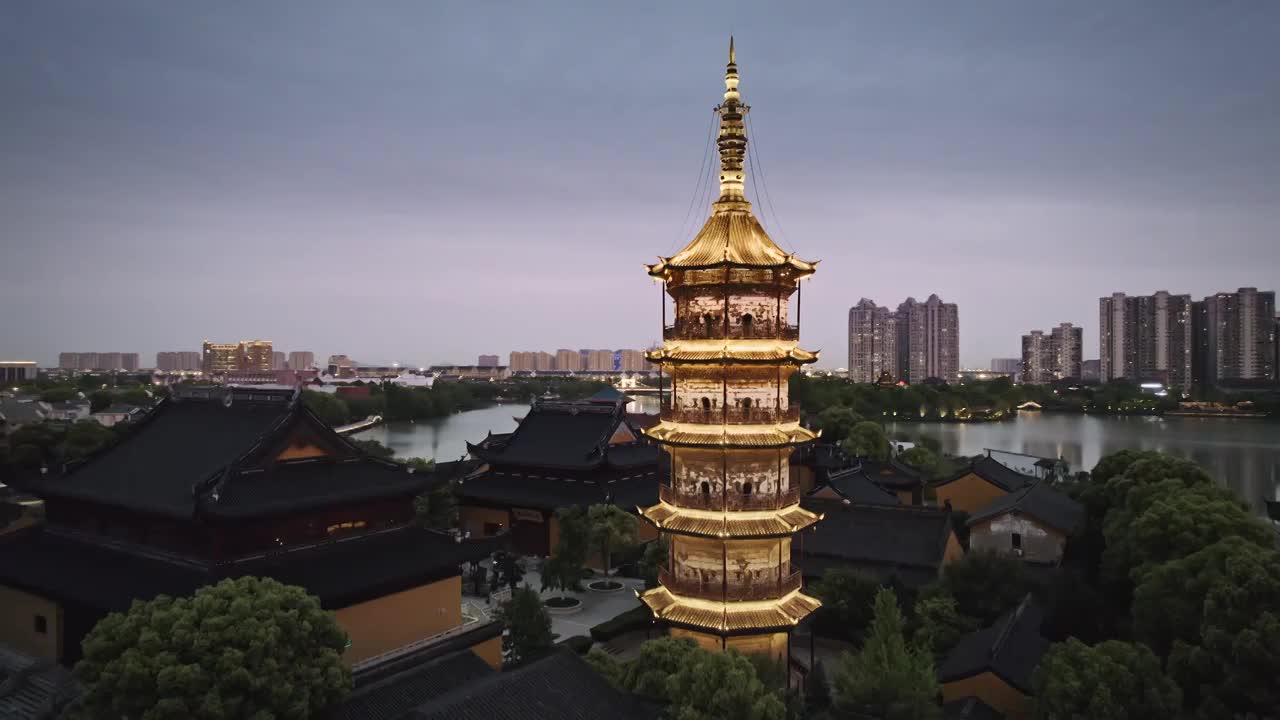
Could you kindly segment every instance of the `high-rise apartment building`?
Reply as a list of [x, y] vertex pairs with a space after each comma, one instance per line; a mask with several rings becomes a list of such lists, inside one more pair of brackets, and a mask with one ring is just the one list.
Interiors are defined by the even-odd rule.
[[579, 351], [584, 359], [584, 365], [583, 369], [588, 371], [607, 372], [614, 370], [614, 351], [606, 349], [589, 350], [585, 349]]
[[92, 371], [96, 370], [105, 371], [136, 371], [139, 367], [139, 357], [137, 353], [103, 352], [64, 352], [59, 354], [59, 369], [66, 369]]
[[896, 322], [899, 365], [899, 377], [910, 383], [919, 383], [931, 377], [951, 382], [957, 381], [959, 374], [959, 336], [958, 307], [953, 303], [944, 303], [936, 294], [932, 294], [923, 304], [910, 297], [898, 307]]
[[287, 355], [282, 351], [272, 351], [270, 359], [270, 369], [273, 371], [277, 371], [286, 369], [287, 363]]
[[555, 369], [559, 371], [567, 371], [576, 372], [583, 369], [583, 361], [580, 352], [576, 350], [566, 349], [558, 349], [555, 355]]
[[1192, 328], [1192, 304], [1189, 295], [1174, 295], [1163, 290], [1149, 296], [1127, 296], [1123, 293], [1115, 293], [1109, 297], [1100, 298], [1100, 378], [1103, 382], [1123, 378], [1136, 382], [1159, 381], [1173, 387], [1188, 388], [1192, 380], [1193, 337]]
[[1277, 381], [1277, 364], [1275, 302], [1275, 292], [1246, 287], [1231, 293], [1216, 293], [1194, 304], [1193, 320], [1195, 368], [1195, 379], [1198, 384], [1212, 386], [1223, 381]]
[[848, 326], [848, 378], [854, 382], [869, 383], [877, 381], [882, 373], [886, 372], [895, 377], [899, 376], [896, 314], [886, 307], [879, 306], [870, 299], [863, 298], [849, 311]]
[[1088, 382], [1096, 382], [1100, 380], [1101, 375], [1101, 371], [1100, 367], [1101, 363], [1100, 359], [1092, 359], [1088, 360], [1083, 360], [1081, 364], [1081, 380]]
[[288, 365], [290, 370], [307, 370], [315, 367], [315, 356], [313, 352], [307, 351], [291, 351], [288, 356]]
[[202, 370], [207, 375], [225, 374], [232, 372], [249, 372], [266, 373], [272, 370], [273, 349], [271, 341], [242, 341], [237, 344], [204, 342], [202, 350]]
[[1022, 336], [1022, 367], [1021, 372], [1022, 382], [1029, 384], [1043, 384], [1051, 382], [1055, 377], [1052, 370], [1054, 355], [1051, 346], [1051, 337], [1045, 335], [1043, 331], [1036, 330]]
[[1063, 323], [1051, 330], [1049, 334], [1037, 330], [1022, 336], [1021, 382], [1031, 384], [1043, 384], [1067, 378], [1082, 378], [1082, 329], [1070, 323]]
[[620, 363], [620, 370], [624, 372], [635, 372], [651, 370], [652, 366], [645, 357], [643, 351], [632, 349], [623, 349], [618, 351]]
[[1075, 326], [1071, 323], [1063, 323], [1051, 330], [1050, 344], [1053, 357], [1052, 370], [1056, 379], [1063, 379], [1072, 378], [1077, 380], [1082, 378], [1083, 347], [1083, 329]]
[[1022, 360], [1019, 358], [992, 358], [990, 365], [990, 370], [999, 373], [1007, 373], [1017, 375], [1022, 372]]
[[201, 353], [194, 351], [168, 351], [156, 353], [156, 369], [163, 371], [196, 371], [201, 369]]
[[499, 356], [496, 355], [482, 354], [478, 356], [478, 367], [497, 367], [500, 365]]

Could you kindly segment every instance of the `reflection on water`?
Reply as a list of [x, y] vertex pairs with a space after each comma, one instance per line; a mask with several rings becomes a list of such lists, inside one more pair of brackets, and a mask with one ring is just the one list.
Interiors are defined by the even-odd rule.
[[[993, 423], [905, 423], [889, 425], [890, 433], [903, 432], [910, 436], [928, 435], [937, 439], [947, 454], [974, 455], [989, 449], [1066, 459], [1072, 471], [1092, 468], [1102, 456], [1123, 449], [1157, 450], [1194, 460], [1262, 513], [1262, 499], [1280, 499], [1280, 425], [1266, 421], [1214, 418], [1114, 417], [1048, 413], [1022, 413], [1015, 420]], [[379, 440], [401, 457], [429, 457], [444, 462], [465, 456], [467, 442], [479, 442], [489, 433], [511, 432], [529, 407], [510, 403], [415, 423], [392, 423], [360, 433], [357, 438]], [[631, 412], [658, 412], [657, 395], [639, 396], [629, 408]]]
[[912, 436], [927, 435], [938, 439], [945, 453], [971, 455], [989, 449], [1065, 458], [1073, 471], [1091, 469], [1102, 456], [1124, 449], [1158, 450], [1195, 461], [1261, 512], [1263, 499], [1280, 499], [1280, 424], [1254, 420], [1214, 418], [1176, 418], [1101, 416], [1049, 413], [1021, 413], [1015, 420], [995, 423], [890, 423], [890, 433], [902, 432]]

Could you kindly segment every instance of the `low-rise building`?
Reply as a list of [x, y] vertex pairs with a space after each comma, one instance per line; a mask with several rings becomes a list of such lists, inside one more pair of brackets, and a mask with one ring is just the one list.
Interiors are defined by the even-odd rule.
[[802, 503], [806, 509], [823, 514], [823, 518], [793, 545], [793, 563], [802, 568], [806, 583], [817, 581], [830, 569], [844, 569], [860, 571], [885, 583], [895, 581], [916, 589], [936, 582], [945, 565], [963, 556], [964, 551], [952, 529], [951, 513], [944, 509], [883, 504], [858, 504], [807, 497]]
[[[611, 503], [635, 514], [637, 508], [658, 503], [660, 478], [664, 476], [662, 451], [642, 440], [637, 430], [628, 423], [625, 408], [629, 398], [608, 387], [587, 400], [574, 402], [536, 401], [512, 434], [490, 436], [478, 444], [467, 444], [471, 455], [482, 465], [457, 487], [462, 527], [474, 537], [486, 537], [510, 530], [512, 549], [525, 554], [548, 556], [559, 540], [556, 509]], [[653, 539], [658, 534], [647, 522], [637, 524], [641, 540]]]
[[41, 422], [52, 417], [52, 406], [48, 403], [36, 400], [29, 400], [7, 397], [0, 397], [0, 435], [4, 435], [24, 425]]
[[1014, 554], [1029, 562], [1055, 565], [1060, 563], [1069, 537], [1078, 529], [1084, 517], [1084, 508], [1077, 502], [1055, 488], [1047, 480], [1039, 480], [1018, 491], [999, 498], [972, 515], [967, 524], [970, 532], [970, 548], [974, 550], [991, 550]]
[[951, 507], [954, 511], [972, 514], [981, 510], [993, 502], [1023, 488], [1037, 479], [1032, 476], [1020, 473], [994, 459], [988, 454], [947, 478], [932, 483], [938, 504]]
[[1010, 720], [1025, 720], [1032, 716], [1033, 674], [1051, 643], [1040, 634], [1044, 614], [1028, 595], [1018, 607], [1006, 613], [993, 625], [965, 636], [950, 652], [938, 668], [938, 675], [944, 703], [948, 705], [965, 703], [969, 698], [975, 698]]
[[461, 600], [461, 565], [487, 557], [495, 546], [416, 527], [413, 498], [447, 481], [453, 466], [437, 466], [436, 472], [421, 472], [371, 456], [338, 435], [300, 402], [293, 391], [250, 388], [183, 388], [130, 428], [123, 439], [65, 473], [24, 479], [20, 488], [44, 500], [46, 524], [0, 537], [0, 604], [10, 622], [0, 623], [0, 640], [42, 658], [72, 665], [80, 656], [81, 641], [100, 618], [161, 594], [184, 595], [225, 578], [255, 575], [302, 587], [321, 601], [351, 638], [343, 659], [356, 673], [421, 651], [437, 642], [464, 643], [495, 667], [501, 663], [500, 625]]
[[89, 418], [91, 405], [89, 401], [81, 398], [60, 402], [50, 403], [49, 419], [67, 422], [74, 422]]
[[38, 374], [37, 364], [33, 361], [0, 361], [0, 387], [7, 387], [35, 380]]
[[117, 403], [97, 412], [91, 414], [91, 418], [106, 427], [110, 427], [135, 420], [145, 412], [137, 406], [121, 403]]

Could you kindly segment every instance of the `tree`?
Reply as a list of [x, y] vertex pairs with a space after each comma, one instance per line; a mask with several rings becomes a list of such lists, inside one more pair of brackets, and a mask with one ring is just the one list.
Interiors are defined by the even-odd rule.
[[974, 619], [982, 626], [990, 625], [1004, 613], [1018, 605], [1032, 587], [1032, 583], [1021, 561], [1012, 556], [987, 550], [970, 551], [961, 558], [945, 566], [937, 589], [953, 597], [961, 614]]
[[1181, 709], [1181, 692], [1176, 684], [1162, 672], [1160, 661], [1146, 645], [1110, 640], [1092, 647], [1072, 638], [1065, 642], [1054, 644], [1042, 660], [1035, 674], [1035, 717], [1044, 720], [1087, 718], [1091, 720], [1121, 720], [1176, 717]]
[[80, 420], [75, 423], [67, 430], [62, 449], [62, 457], [64, 461], [77, 460], [88, 456], [113, 441], [116, 436], [111, 429], [102, 425], [95, 420]]
[[963, 635], [977, 629], [977, 624], [973, 619], [960, 614], [955, 599], [947, 594], [938, 593], [918, 599], [914, 607], [914, 619], [915, 629], [911, 639], [917, 646], [928, 650], [936, 660], [941, 660], [958, 642]]
[[689, 638], [664, 638], [645, 642], [641, 647], [637, 658], [629, 664], [623, 675], [623, 687], [628, 691], [640, 695], [664, 700], [668, 698], [668, 679], [682, 670], [687, 664], [686, 659], [691, 655], [700, 651], [695, 641]]
[[892, 590], [881, 589], [874, 599], [874, 617], [866, 642], [857, 654], [845, 653], [841, 657], [834, 676], [834, 704], [840, 710], [858, 712], [887, 720], [915, 720], [939, 717], [937, 701], [939, 690], [931, 657], [926, 649], [909, 647], [903, 636], [903, 619]]
[[870, 421], [863, 421], [858, 423], [851, 429], [842, 445], [846, 452], [855, 457], [863, 458], [878, 462], [886, 462], [891, 458], [892, 447], [882, 428], [878, 423]]
[[350, 442], [366, 454], [378, 458], [390, 458], [394, 456], [394, 451], [390, 448], [376, 440], [368, 439], [351, 439]]
[[530, 588], [522, 587], [513, 590], [511, 598], [499, 607], [496, 616], [504, 626], [503, 645], [505, 664], [517, 666], [543, 656], [553, 648], [554, 637], [551, 630], [551, 620], [537, 592]]
[[497, 588], [505, 585], [514, 591], [523, 578], [523, 568], [520, 563], [519, 557], [511, 553], [501, 550], [494, 553], [492, 565], [492, 578], [490, 582], [491, 587]]
[[847, 437], [854, 426], [864, 419], [851, 408], [844, 405], [837, 405], [825, 409], [818, 413], [816, 421], [816, 428], [822, 431], [824, 437], [839, 440]]
[[1225, 717], [1263, 710], [1280, 711], [1280, 689], [1274, 681], [1280, 674], [1280, 553], [1240, 537], [1227, 537], [1187, 557], [1162, 564], [1144, 574], [1133, 595], [1134, 636], [1151, 647], [1157, 655], [1167, 658], [1168, 671], [1182, 688], [1187, 705], [1207, 717]]
[[665, 535], [649, 542], [646, 546], [639, 562], [639, 572], [645, 583], [646, 589], [650, 589], [658, 586], [658, 573], [660, 568], [667, 564], [669, 557], [669, 541]]
[[438, 530], [448, 530], [456, 527], [458, 516], [458, 504], [452, 485], [448, 482], [441, 482], [414, 498], [415, 519], [421, 527]]
[[607, 504], [597, 504], [588, 508], [588, 520], [592, 547], [600, 552], [604, 565], [604, 573], [607, 578], [611, 570], [611, 554], [613, 550], [635, 544], [637, 535], [635, 517], [615, 505]]
[[581, 583], [586, 571], [586, 563], [590, 546], [590, 529], [586, 512], [580, 506], [558, 509], [556, 516], [559, 529], [559, 538], [552, 555], [544, 564], [541, 575], [542, 590], [555, 589], [564, 592], [582, 590]]
[[1125, 575], [1135, 582], [1148, 570], [1169, 561], [1185, 557], [1211, 544], [1222, 537], [1239, 536], [1267, 548], [1274, 544], [1274, 532], [1248, 513], [1230, 491], [1215, 485], [1184, 486], [1177, 480], [1167, 480], [1155, 486], [1164, 490], [1136, 518], [1127, 522], [1116, 521], [1108, 523], [1104, 534], [1107, 544], [1102, 560], [1110, 575]]
[[761, 681], [751, 661], [735, 651], [711, 652], [699, 649], [685, 656], [679, 671], [667, 678], [667, 696], [671, 703], [669, 715], [676, 720], [783, 720], [786, 714], [786, 707], [778, 693]]
[[106, 390], [98, 390], [89, 395], [90, 405], [90, 411], [96, 413], [108, 408], [113, 402], [114, 397], [112, 393]]
[[873, 619], [873, 603], [880, 586], [876, 580], [864, 574], [852, 570], [836, 568], [827, 570], [819, 581], [809, 586], [809, 591], [823, 603], [815, 618], [815, 628], [820, 634], [844, 638], [855, 642], [860, 640]]
[[328, 425], [339, 426], [348, 423], [350, 415], [345, 400], [332, 394], [314, 391], [304, 391], [301, 395], [305, 405]]
[[831, 703], [831, 696], [824, 664], [819, 659], [804, 679], [804, 698], [807, 714], [811, 716], [822, 712], [829, 708]]
[[58, 403], [68, 401], [76, 397], [79, 392], [76, 388], [68, 386], [56, 386], [43, 391], [40, 397], [41, 401], [49, 403]]
[[917, 446], [909, 449], [899, 455], [899, 461], [931, 478], [937, 476], [941, 467], [939, 458], [933, 451], [921, 446]]
[[171, 718], [303, 718], [315, 716], [342, 700], [351, 687], [351, 674], [341, 660], [348, 637], [316, 599], [302, 589], [261, 578], [245, 577], [198, 589], [193, 596], [177, 598], [162, 595], [149, 602], [136, 601], [127, 612], [109, 614], [83, 640], [84, 655], [74, 672], [87, 688], [82, 705], [88, 717], [127, 717], [142, 720], [165, 720]]

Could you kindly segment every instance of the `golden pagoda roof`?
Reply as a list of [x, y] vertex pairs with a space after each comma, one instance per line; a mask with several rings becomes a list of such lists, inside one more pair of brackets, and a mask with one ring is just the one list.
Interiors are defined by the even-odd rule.
[[679, 508], [664, 501], [655, 505], [639, 509], [642, 516], [661, 530], [682, 534], [716, 538], [732, 537], [737, 538], [778, 537], [796, 533], [818, 522], [823, 517], [796, 505], [775, 510], [753, 511], [708, 511]]
[[712, 206], [713, 212], [695, 238], [674, 256], [661, 258], [657, 264], [647, 267], [651, 276], [666, 278], [673, 271], [709, 268], [727, 265], [752, 268], [791, 268], [799, 278], [814, 273], [817, 263], [799, 259], [794, 254], [783, 251], [771, 238], [751, 212], [751, 205], [745, 198], [745, 162], [747, 154], [747, 140], [745, 118], [749, 109], [741, 100], [736, 58], [731, 41], [729, 61], [726, 67], [724, 100], [716, 110], [720, 117], [720, 130], [717, 140], [720, 158], [719, 180], [720, 196]]
[[797, 590], [775, 600], [743, 602], [722, 602], [697, 598], [689, 598], [674, 594], [663, 586], [644, 591], [639, 597], [658, 619], [672, 623], [706, 629], [717, 633], [728, 633], [793, 627], [821, 606], [820, 601]]
[[794, 422], [766, 425], [713, 425], [668, 421], [664, 420], [655, 426], [643, 429], [643, 434], [659, 442], [675, 445], [756, 448], [772, 448], [799, 444], [818, 439], [818, 434]]
[[800, 277], [815, 272], [817, 263], [802, 260], [778, 247], [751, 212], [749, 201], [716, 202], [712, 213], [696, 237], [679, 252], [648, 267], [650, 275], [665, 277], [670, 271], [716, 267], [726, 265], [761, 268], [790, 266]]
[[645, 352], [647, 360], [660, 363], [668, 361], [698, 363], [742, 362], [748, 363], [789, 361], [800, 365], [818, 361], [819, 353], [798, 348], [794, 343], [780, 342], [772, 340], [718, 340], [689, 340], [667, 341], [663, 347]]

